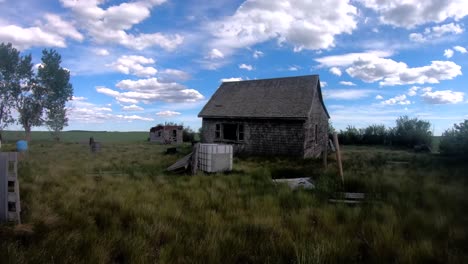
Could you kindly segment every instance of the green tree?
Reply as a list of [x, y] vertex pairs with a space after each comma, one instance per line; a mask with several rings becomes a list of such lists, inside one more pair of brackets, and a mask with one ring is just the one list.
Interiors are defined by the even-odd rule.
[[43, 50], [42, 55], [42, 63], [38, 70], [37, 76], [39, 84], [44, 88], [45, 93], [42, 99], [47, 118], [45, 123], [51, 131], [53, 136], [56, 140], [60, 140], [60, 131], [62, 131], [64, 127], [68, 125], [68, 119], [66, 116], [66, 102], [72, 98], [73, 92], [73, 88], [70, 82], [70, 73], [68, 70], [61, 67], [61, 56], [55, 50], [49, 49], [51, 50]]
[[410, 119], [408, 116], [401, 116], [396, 121], [396, 126], [391, 131], [392, 143], [396, 145], [404, 146], [408, 147], [412, 147], [416, 145], [425, 144], [431, 147], [432, 139], [432, 134], [430, 130], [431, 125], [430, 122], [422, 120], [415, 118]]
[[2, 43], [0, 46], [0, 96], [1, 100], [0, 107], [0, 130], [13, 121], [11, 110], [15, 108], [19, 116], [16, 121], [23, 126], [26, 134], [26, 139], [30, 140], [32, 127], [39, 126], [46, 124], [55, 131], [60, 131], [67, 123], [65, 103], [72, 97], [73, 91], [71, 84], [69, 83], [70, 75], [68, 71], [60, 67], [61, 57], [55, 50], [43, 50], [42, 63], [38, 70], [37, 76], [34, 72], [31, 55], [21, 56], [19, 51], [12, 47], [11, 43], [7, 44]]
[[441, 153], [445, 154], [456, 155], [468, 155], [468, 120], [465, 120], [459, 124], [454, 124], [454, 127], [445, 131], [442, 135], [439, 148]]
[[20, 56], [19, 51], [12, 47], [11, 43], [7, 44], [2, 43], [0, 46], [0, 52], [2, 59], [1, 63], [2, 73], [2, 107], [2, 124], [7, 124], [11, 122], [11, 109], [15, 108], [19, 115], [18, 122], [25, 128], [26, 134], [26, 138], [29, 139], [32, 126], [36, 126], [41, 124], [42, 106], [40, 102], [40, 98], [44, 92], [34, 78], [32, 67], [32, 59], [31, 55], [24, 56]]
[[383, 144], [385, 143], [385, 139], [387, 135], [387, 131], [386, 130], [385, 125], [378, 125], [374, 124], [369, 126], [364, 129], [362, 135], [363, 135], [363, 139], [362, 140], [364, 144], [374, 145], [377, 144]]
[[43, 110], [43, 104], [42, 99], [46, 92], [38, 83], [35, 77], [32, 69], [33, 67], [31, 55], [27, 55], [20, 58], [20, 69], [19, 71], [22, 75], [19, 87], [13, 87], [13, 99], [15, 102], [17, 112], [18, 110], [19, 116], [18, 123], [22, 125], [26, 134], [26, 140], [30, 141], [32, 127], [43, 125], [43, 120], [42, 116]]
[[19, 51], [12, 47], [11, 43], [6, 44], [2, 43], [0, 45], [0, 118], [0, 132], [10, 124], [14, 122], [12, 115], [12, 111], [15, 107], [14, 92], [19, 90], [24, 79], [24, 74], [21, 70], [22, 59], [19, 54]]
[[188, 126], [183, 128], [183, 141], [186, 142], [193, 142], [195, 139], [195, 131], [193, 130]]

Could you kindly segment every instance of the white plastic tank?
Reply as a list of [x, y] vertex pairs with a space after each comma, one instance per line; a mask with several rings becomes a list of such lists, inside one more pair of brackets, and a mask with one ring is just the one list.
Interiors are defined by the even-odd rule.
[[203, 143], [199, 145], [198, 156], [198, 166], [200, 170], [207, 172], [214, 172], [231, 171], [233, 162], [233, 149], [232, 145], [220, 144], [207, 144]]

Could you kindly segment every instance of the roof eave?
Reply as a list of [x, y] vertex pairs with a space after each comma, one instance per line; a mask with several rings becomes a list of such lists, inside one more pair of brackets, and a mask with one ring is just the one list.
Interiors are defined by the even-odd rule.
[[307, 120], [307, 118], [306, 116], [302, 117], [277, 117], [273, 116], [269, 117], [265, 117], [245, 116], [232, 116], [204, 115], [199, 115], [197, 116], [203, 118], [222, 119], [260, 119], [269, 120], [273, 119], [290, 120]]

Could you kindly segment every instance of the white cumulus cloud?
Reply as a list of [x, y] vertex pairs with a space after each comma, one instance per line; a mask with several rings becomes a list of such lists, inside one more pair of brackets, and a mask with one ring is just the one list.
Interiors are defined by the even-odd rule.
[[330, 73], [331, 73], [337, 76], [341, 76], [342, 74], [341, 70], [337, 67], [333, 67], [329, 69]]
[[294, 51], [305, 49], [315, 50], [329, 48], [335, 46], [335, 36], [342, 34], [351, 34], [357, 26], [357, 9], [347, 0], [324, 0], [320, 1], [296, 0], [275, 1], [265, 0], [247, 0], [239, 7], [233, 15], [211, 23], [207, 26], [214, 38], [213, 47], [222, 47], [226, 49], [234, 49], [247, 47], [270, 40], [275, 39], [280, 43], [287, 43], [293, 46]]
[[348, 81], [341, 81], [339, 82], [341, 85], [350, 86], [355, 86], [357, 85], [352, 82]]
[[253, 53], [253, 58], [257, 59], [265, 55], [264, 54], [262, 51], [255, 50]]
[[464, 98], [464, 93], [462, 92], [457, 92], [450, 90], [432, 91], [432, 89], [426, 89], [426, 90], [421, 96], [424, 101], [431, 104], [454, 104], [458, 103], [463, 102]]
[[461, 34], [465, 31], [464, 30], [459, 24], [451, 23], [447, 23], [449, 24], [445, 24], [438, 26], [433, 26], [431, 29], [430, 27], [426, 28], [425, 29], [423, 33], [412, 33], [408, 36], [411, 41], [418, 42], [423, 42], [440, 39], [441, 38], [447, 35], [452, 35]]
[[219, 50], [215, 48], [211, 50], [208, 56], [208, 58], [213, 59], [220, 59], [224, 58], [224, 54]]
[[122, 103], [127, 103], [136, 104], [140, 102], [149, 103], [158, 101], [169, 102], [196, 102], [204, 99], [204, 96], [194, 89], [191, 89], [181, 84], [174, 82], [161, 82], [156, 78], [147, 78], [149, 79], [129, 80], [123, 80], [117, 83], [115, 86], [124, 92], [117, 91], [106, 87], [99, 86], [95, 88], [97, 92], [113, 97], [118, 101]]
[[141, 107], [134, 104], [127, 106], [123, 106], [122, 109], [124, 111], [142, 111], [145, 109]]
[[377, 50], [375, 51], [370, 51], [358, 53], [350, 53], [339, 55], [335, 55], [323, 57], [315, 59], [315, 61], [319, 62], [321, 67], [344, 67], [348, 66], [352, 64], [359, 59], [364, 60], [369, 60], [377, 58], [383, 58], [391, 56], [393, 52], [385, 51], [381, 51]]
[[122, 73], [135, 75], [139, 77], [149, 77], [155, 75], [158, 71], [154, 68], [149, 66], [147, 67], [142, 65], [153, 64], [156, 62], [152, 59], [141, 56], [131, 55], [124, 55], [120, 57], [116, 61], [105, 66], [110, 67]]
[[244, 69], [248, 71], [252, 71], [253, 70], [253, 66], [251, 65], [244, 64], [240, 64], [239, 67], [240, 69]]
[[103, 56], [108, 56], [110, 54], [108, 50], [103, 48], [99, 48], [101, 49], [94, 49], [93, 51], [96, 55]]
[[456, 21], [461, 19], [468, 15], [468, 8], [466, 8], [466, 0], [423, 0], [425, 1], [417, 0], [357, 0], [365, 6], [375, 11], [379, 14], [379, 18], [382, 23], [399, 27], [410, 28], [420, 25], [432, 22], [442, 22], [449, 18], [456, 20]]
[[374, 92], [373, 90], [357, 89], [336, 89], [334, 90], [328, 90], [324, 92], [323, 93], [325, 98], [329, 99], [344, 100], [354, 100], [368, 97], [368, 96]]
[[410, 68], [405, 62], [399, 62], [389, 59], [374, 57], [375, 58], [360, 59], [356, 60], [346, 71], [351, 77], [360, 79], [366, 82], [373, 82], [380, 81], [379, 84], [385, 86], [412, 84], [439, 83], [439, 81], [452, 79], [462, 74], [460, 66], [451, 61], [432, 61], [430, 65], [419, 67]]
[[387, 100], [381, 102], [381, 104], [386, 105], [407, 105], [411, 104], [410, 100], [407, 99], [406, 95], [403, 94], [403, 95], [396, 96]]
[[232, 82], [241, 81], [244, 79], [240, 77], [232, 77], [230, 78], [224, 78], [219, 81], [224, 82]]
[[165, 111], [161, 111], [155, 114], [158, 116], [165, 117], [171, 117], [181, 115], [181, 113], [179, 112], [167, 110]]
[[466, 48], [465, 48], [461, 46], [454, 46], [453, 49], [463, 54], [466, 53], [467, 53], [467, 52]]
[[451, 49], [446, 49], [444, 52], [444, 56], [447, 58], [451, 58], [454, 54], [454, 51]]
[[173, 50], [183, 42], [184, 38], [178, 34], [163, 34], [159, 32], [153, 33], [129, 33], [133, 26], [140, 23], [149, 17], [153, 7], [161, 4], [166, 1], [138, 1], [109, 6], [105, 9], [100, 7], [105, 1], [93, 0], [84, 0], [80, 1], [72, 0], [60, 0], [63, 6], [72, 10], [77, 20], [82, 28], [86, 30], [96, 43], [115, 43], [132, 49], [141, 50], [153, 46], [158, 46], [169, 51]]

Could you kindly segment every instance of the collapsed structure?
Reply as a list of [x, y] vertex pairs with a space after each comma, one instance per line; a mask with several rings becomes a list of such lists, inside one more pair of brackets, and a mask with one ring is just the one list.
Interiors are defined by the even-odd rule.
[[150, 130], [149, 137], [149, 141], [154, 142], [165, 144], [179, 144], [183, 143], [183, 126], [173, 125], [158, 125], [156, 126], [151, 128]]

